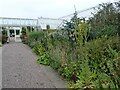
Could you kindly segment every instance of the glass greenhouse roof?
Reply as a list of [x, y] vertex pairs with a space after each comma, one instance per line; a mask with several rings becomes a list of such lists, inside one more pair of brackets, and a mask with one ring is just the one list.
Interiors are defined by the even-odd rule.
[[56, 19], [44, 18], [32, 19], [18, 18], [0, 18], [0, 26], [33, 26], [34, 27], [39, 26], [43, 29], [46, 29], [46, 25], [50, 25], [51, 30], [52, 29], [55, 29], [59, 27], [61, 24], [61, 22], [62, 24], [64, 20], [62, 19]]

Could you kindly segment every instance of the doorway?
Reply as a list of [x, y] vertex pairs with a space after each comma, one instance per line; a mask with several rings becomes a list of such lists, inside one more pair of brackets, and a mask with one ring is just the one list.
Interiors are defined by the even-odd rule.
[[21, 30], [19, 29], [15, 29], [15, 42], [21, 42], [20, 34], [21, 36]]
[[21, 42], [21, 38], [20, 37], [21, 33], [21, 29], [19, 28], [12, 28], [8, 30], [8, 35], [10, 43], [11, 42]]
[[10, 29], [9, 32], [9, 37], [10, 41], [15, 42], [15, 30], [14, 29]]
[[11, 30], [10, 31], [10, 37], [15, 37], [15, 33], [13, 29]]

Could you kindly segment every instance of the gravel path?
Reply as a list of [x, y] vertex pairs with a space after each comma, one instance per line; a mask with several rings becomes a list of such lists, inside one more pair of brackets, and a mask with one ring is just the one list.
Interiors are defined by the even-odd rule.
[[66, 88], [66, 82], [59, 77], [59, 76], [51, 67], [47, 66], [39, 65], [36, 63], [36, 59], [38, 58], [31, 50], [28, 46], [21, 43], [8, 43], [10, 44], [5, 44], [2, 49], [2, 88]]
[[0, 90], [2, 89], [2, 48], [0, 46]]

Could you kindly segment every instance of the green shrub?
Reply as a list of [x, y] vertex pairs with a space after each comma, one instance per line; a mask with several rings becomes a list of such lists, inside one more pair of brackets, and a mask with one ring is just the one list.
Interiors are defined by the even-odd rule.
[[25, 29], [24, 29], [21, 31], [22, 35], [20, 37], [23, 43], [27, 44], [27, 34]]
[[6, 43], [8, 38], [7, 35], [2, 35], [2, 44]]
[[29, 32], [27, 36], [28, 36], [27, 42], [29, 46], [33, 48], [36, 41], [42, 41], [44, 38], [45, 33], [44, 32], [40, 32], [36, 31], [34, 32]]
[[[58, 71], [61, 76], [62, 76], [72, 83], [70, 86], [72, 88], [119, 88], [120, 86], [120, 61], [120, 43], [117, 36], [108, 36], [95, 39], [92, 40], [88, 42], [86, 42], [86, 38], [84, 43], [82, 40], [78, 40], [73, 43], [69, 40], [69, 36], [66, 34], [68, 33], [58, 32], [50, 33], [44, 33], [41, 39], [41, 37], [35, 41], [34, 40], [35, 37], [31, 38], [33, 45], [33, 51], [37, 54], [39, 55], [39, 60], [38, 58], [37, 63], [51, 66], [52, 67]], [[84, 35], [82, 37], [86, 36], [86, 33], [84, 33]], [[80, 37], [76, 38], [79, 39], [79, 38]]]
[[45, 65], [50, 65], [50, 58], [48, 54], [46, 53], [45, 53], [40, 56], [40, 57], [37, 61], [37, 63]]
[[2, 44], [6, 43], [8, 38], [7, 33], [6, 29], [5, 31], [4, 29], [2, 32]]
[[71, 85], [71, 88], [85, 88], [83, 89], [91, 88], [95, 88], [95, 86], [94, 82], [96, 78], [97, 75], [96, 72], [94, 72], [90, 71], [89, 65], [88, 65], [87, 61], [86, 61], [82, 63], [80, 69], [81, 67], [81, 71], [78, 73], [77, 74], [78, 79], [75, 84]]

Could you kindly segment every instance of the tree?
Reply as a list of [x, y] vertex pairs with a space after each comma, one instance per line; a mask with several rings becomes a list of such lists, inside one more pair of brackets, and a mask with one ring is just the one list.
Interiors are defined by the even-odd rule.
[[97, 8], [97, 13], [93, 14], [93, 17], [89, 19], [89, 22], [91, 26], [91, 33], [90, 34], [94, 35], [91, 37], [97, 38], [95, 37], [100, 37], [104, 36], [108, 35], [106, 36], [115, 35], [117, 32], [117, 20], [118, 22], [117, 17], [117, 12], [116, 8], [113, 3], [102, 3], [104, 4], [100, 4], [99, 8]]

